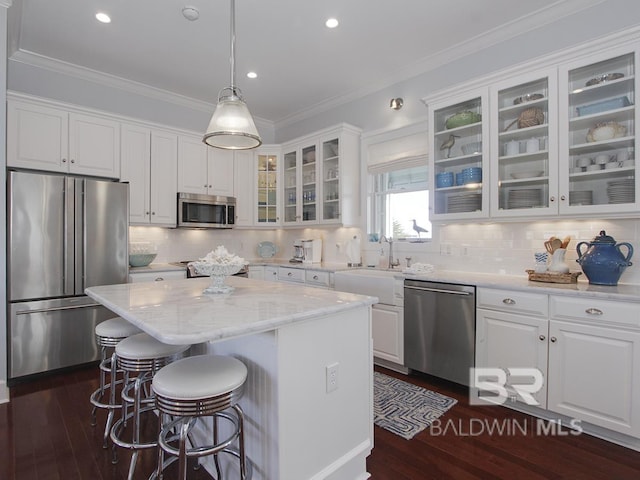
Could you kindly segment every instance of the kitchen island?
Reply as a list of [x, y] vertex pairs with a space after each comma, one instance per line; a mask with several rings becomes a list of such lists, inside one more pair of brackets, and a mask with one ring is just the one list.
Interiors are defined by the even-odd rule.
[[[191, 344], [195, 353], [210, 353], [231, 355], [243, 361], [249, 370], [245, 393], [240, 403], [245, 412], [247, 452], [254, 465], [254, 479], [267, 480], [340, 479], [349, 480], [369, 478], [366, 468], [366, 459], [373, 446], [373, 409], [371, 307], [376, 298], [282, 283], [232, 277], [225, 281], [236, 289], [231, 294], [202, 294], [211, 281], [207, 278], [91, 287], [85, 293], [162, 342], [173, 344]], [[336, 371], [337, 377], [330, 379], [329, 369]], [[210, 470], [209, 458], [203, 464]]]

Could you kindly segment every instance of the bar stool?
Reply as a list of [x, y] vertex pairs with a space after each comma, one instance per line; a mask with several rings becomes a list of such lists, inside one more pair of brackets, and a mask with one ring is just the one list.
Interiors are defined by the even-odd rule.
[[[108, 410], [103, 437], [103, 448], [107, 448], [109, 435], [116, 409], [121, 408], [121, 403], [116, 400], [116, 387], [123, 383], [123, 379], [118, 379], [118, 375], [122, 375], [122, 370], [117, 370], [113, 355], [115, 347], [121, 340], [142, 331], [126, 320], [120, 317], [115, 317], [97, 324], [94, 330], [97, 344], [101, 349], [101, 360], [99, 365], [100, 387], [90, 395], [90, 402], [93, 406], [91, 414], [91, 425], [95, 427], [97, 408]], [[105, 380], [109, 373], [109, 383]], [[111, 355], [108, 354], [111, 349]]]
[[[157, 447], [156, 439], [141, 443], [140, 436], [140, 426], [141, 414], [154, 410], [154, 402], [153, 393], [150, 388], [151, 381], [155, 373], [164, 366], [179, 358], [189, 349], [190, 345], [167, 345], [142, 332], [124, 339], [117, 344], [115, 350], [115, 357], [118, 368], [124, 371], [125, 380], [122, 390], [122, 415], [114, 424], [111, 430], [110, 437], [114, 445], [112, 463], [117, 463], [117, 447], [125, 448], [133, 451], [131, 458], [128, 475], [129, 480], [133, 478], [139, 450]], [[130, 440], [129, 435], [124, 439], [125, 428], [129, 420], [132, 420]], [[133, 408], [130, 413], [129, 407]]]
[[[152, 386], [155, 395], [156, 407], [159, 411], [158, 461], [157, 472], [149, 478], [162, 478], [162, 471], [178, 457], [178, 479], [186, 480], [187, 458], [213, 455], [217, 480], [221, 480], [222, 476], [218, 454], [227, 453], [236, 456], [239, 460], [240, 476], [241, 480], [250, 480], [253, 472], [251, 461], [245, 456], [244, 435], [244, 414], [238, 403], [244, 391], [244, 387], [247, 376], [247, 368], [242, 362], [232, 357], [215, 355], [200, 355], [179, 360], [161, 369], [153, 379]], [[198, 419], [204, 417], [213, 417], [213, 435], [211, 444], [196, 446], [189, 433]], [[232, 432], [224, 439], [219, 439], [218, 424], [219, 419], [229, 422]], [[164, 462], [164, 452], [173, 457]], [[231, 446], [238, 439], [238, 447]], [[167, 416], [174, 417], [165, 422]], [[192, 445], [187, 446], [187, 438]]]

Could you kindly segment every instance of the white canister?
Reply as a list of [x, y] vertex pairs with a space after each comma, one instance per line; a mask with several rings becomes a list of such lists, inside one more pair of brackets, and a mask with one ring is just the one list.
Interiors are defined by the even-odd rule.
[[526, 152], [529, 153], [535, 153], [539, 151], [540, 147], [540, 142], [538, 138], [531, 138], [526, 141]]
[[514, 140], [510, 141], [505, 144], [505, 153], [507, 156], [518, 155], [520, 152], [520, 145], [518, 141]]

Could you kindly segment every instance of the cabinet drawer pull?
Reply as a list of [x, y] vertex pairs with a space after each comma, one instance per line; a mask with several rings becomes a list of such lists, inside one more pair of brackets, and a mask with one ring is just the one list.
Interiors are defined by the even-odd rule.
[[547, 338], [543, 335], [540, 335], [539, 338], [539, 340], [543, 341]]
[[561, 201], [565, 201], [566, 199], [565, 195], [563, 195], [560, 197]]
[[554, 202], [555, 201], [555, 197], [553, 196], [551, 196], [550, 199], [551, 202]]
[[516, 301], [510, 298], [506, 298], [502, 300], [503, 303], [507, 305], [512, 305], [516, 304]]
[[557, 340], [557, 338], [555, 337], [550, 337], [550, 341], [553, 343], [555, 343]]
[[67, 159], [66, 161], [66, 158], [62, 158], [62, 163], [66, 163]]
[[75, 163], [75, 160], [73, 159], [71, 159], [71, 163]]
[[318, 275], [314, 275], [313, 278], [313, 280], [318, 280]]
[[164, 278], [162, 277], [158, 277], [153, 281], [164, 281]]
[[586, 313], [590, 315], [603, 315], [603, 311], [599, 309], [595, 308], [589, 308], [585, 310]]
[[292, 272], [288, 272], [288, 274], [287, 274], [289, 277], [293, 275]]

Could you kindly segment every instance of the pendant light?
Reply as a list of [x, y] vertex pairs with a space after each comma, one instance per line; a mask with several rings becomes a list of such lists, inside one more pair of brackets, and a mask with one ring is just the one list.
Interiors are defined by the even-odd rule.
[[241, 90], [235, 84], [235, 0], [231, 0], [231, 46], [230, 51], [231, 85], [219, 91], [217, 106], [203, 138], [203, 142], [213, 147], [224, 149], [237, 150], [251, 149], [260, 146], [262, 142], [248, 108], [243, 98]]

